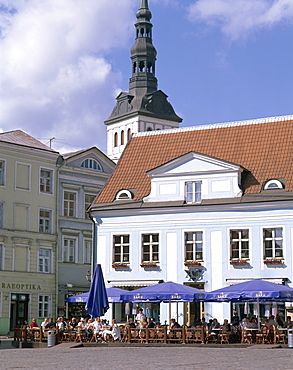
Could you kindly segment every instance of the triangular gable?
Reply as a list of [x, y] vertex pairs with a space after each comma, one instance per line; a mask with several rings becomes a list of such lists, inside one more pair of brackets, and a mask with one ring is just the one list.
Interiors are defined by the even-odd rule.
[[178, 175], [194, 173], [208, 173], [238, 171], [243, 168], [241, 166], [228, 162], [209, 156], [202, 154], [194, 152], [189, 152], [166, 163], [147, 172], [148, 175], [152, 177], [156, 177], [172, 175]]

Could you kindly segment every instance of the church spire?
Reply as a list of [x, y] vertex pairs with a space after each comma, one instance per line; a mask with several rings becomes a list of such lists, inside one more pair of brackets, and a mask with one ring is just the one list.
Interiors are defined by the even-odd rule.
[[132, 71], [132, 76], [130, 80], [130, 87], [129, 92], [134, 93], [135, 92], [142, 96], [146, 93], [156, 91], [158, 86], [157, 80], [155, 76], [155, 67], [157, 51], [152, 43], [152, 29], [153, 25], [150, 21], [152, 17], [152, 13], [149, 9], [147, 0], [140, 0], [140, 8], [136, 14], [137, 20], [135, 25], [136, 31], [135, 45], [131, 49]]

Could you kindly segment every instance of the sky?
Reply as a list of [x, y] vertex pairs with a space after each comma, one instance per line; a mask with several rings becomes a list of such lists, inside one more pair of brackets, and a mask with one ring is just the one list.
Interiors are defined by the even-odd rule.
[[[110, 115], [115, 103], [115, 98], [120, 91], [128, 91], [131, 74], [130, 50], [135, 40], [135, 14], [139, 7], [140, 0], [0, 0], [0, 132], [21, 129], [48, 145], [51, 139], [53, 149], [64, 153], [94, 146], [106, 152], [106, 127], [103, 123]], [[177, 114], [183, 118], [182, 127], [244, 120], [293, 114], [293, 0], [149, 0], [149, 7], [153, 16], [153, 43], [157, 50], [156, 76], [161, 90], [166, 93]]]

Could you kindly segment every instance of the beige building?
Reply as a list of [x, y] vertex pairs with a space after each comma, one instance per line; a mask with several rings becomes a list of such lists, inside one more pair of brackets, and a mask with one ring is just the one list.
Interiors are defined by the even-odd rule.
[[56, 162], [59, 154], [32, 137], [20, 130], [16, 130], [0, 134], [0, 334], [5, 334], [12, 330], [16, 324], [22, 324], [28, 322], [34, 317], [40, 322], [43, 318], [51, 315], [55, 316], [57, 283], [56, 279], [57, 255], [56, 251], [57, 245], [56, 195], [57, 171]]

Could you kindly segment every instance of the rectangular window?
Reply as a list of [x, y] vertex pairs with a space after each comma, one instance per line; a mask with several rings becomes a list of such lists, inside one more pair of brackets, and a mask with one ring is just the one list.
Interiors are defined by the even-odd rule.
[[63, 262], [69, 262], [74, 263], [75, 261], [75, 253], [76, 239], [66, 238], [64, 238], [63, 243]]
[[142, 262], [158, 262], [159, 260], [159, 234], [155, 233], [157, 234], [142, 234]]
[[92, 250], [92, 241], [90, 240], [84, 240], [84, 264], [91, 264]]
[[41, 249], [40, 247], [39, 252], [38, 271], [41, 273], [51, 273], [51, 250], [49, 249]]
[[119, 263], [128, 263], [129, 261], [129, 235], [114, 235], [113, 238], [113, 262]]
[[248, 259], [249, 257], [249, 230], [247, 229], [242, 229], [238, 230], [230, 230], [230, 258], [233, 259]]
[[51, 317], [50, 306], [50, 296], [48, 295], [39, 295], [38, 308], [38, 317], [41, 318], [48, 318], [50, 315]]
[[201, 192], [201, 182], [196, 182], [198, 181], [194, 182], [186, 182], [185, 185], [185, 197], [186, 203], [191, 203], [189, 204], [196, 203], [200, 203], [202, 199]]
[[15, 204], [14, 215], [14, 228], [17, 230], [21, 230], [28, 231], [29, 229], [29, 206], [25, 205], [17, 204]]
[[188, 261], [202, 261], [203, 259], [203, 232], [201, 231], [198, 231], [194, 232], [185, 232], [185, 260]]
[[0, 186], [5, 186], [5, 161], [1, 160], [0, 161]]
[[277, 258], [282, 258], [283, 256], [283, 229], [281, 228], [269, 228], [263, 230], [264, 253], [264, 259]]
[[85, 194], [85, 218], [89, 218], [89, 216], [87, 212], [87, 210], [91, 204], [92, 204], [96, 197], [96, 195], [89, 194]]
[[63, 216], [71, 217], [75, 217], [75, 211], [76, 197], [76, 193], [74, 192], [64, 191], [63, 211]]
[[28, 247], [26, 246], [15, 246], [14, 249], [14, 271], [27, 272], [28, 268]]
[[3, 203], [0, 202], [0, 228], [3, 228], [4, 226], [4, 207]]
[[0, 244], [0, 270], [4, 270], [4, 248], [3, 244]]
[[45, 193], [52, 194], [53, 192], [53, 170], [52, 170], [41, 168], [40, 171], [40, 191], [41, 193]]
[[52, 231], [52, 211], [43, 209], [40, 209], [39, 212], [39, 232], [42, 233], [51, 233]]
[[16, 189], [23, 190], [30, 190], [30, 165], [20, 163], [16, 163]]

